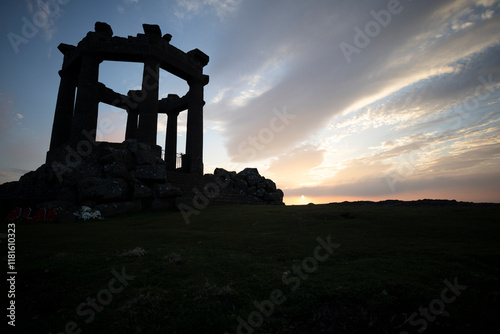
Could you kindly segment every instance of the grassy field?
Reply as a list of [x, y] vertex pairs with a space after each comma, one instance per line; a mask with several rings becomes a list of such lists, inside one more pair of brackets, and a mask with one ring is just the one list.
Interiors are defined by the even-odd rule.
[[367, 204], [331, 204], [308, 206], [256, 206], [208, 207], [186, 224], [178, 212], [156, 213], [125, 216], [105, 221], [67, 223], [16, 223], [16, 265], [18, 270], [16, 285], [16, 333], [320, 333], [499, 333], [498, 314], [500, 307], [500, 239], [499, 206], [482, 207], [442, 206], [386, 206]]

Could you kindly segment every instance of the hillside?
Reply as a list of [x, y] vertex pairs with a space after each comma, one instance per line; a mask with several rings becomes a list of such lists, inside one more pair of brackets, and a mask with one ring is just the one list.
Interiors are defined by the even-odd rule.
[[498, 205], [438, 205], [422, 202], [417, 205], [358, 203], [300, 206], [221, 206], [209, 207], [192, 216], [187, 226], [179, 212], [157, 213], [123, 216], [104, 221], [69, 223], [16, 223], [16, 333], [111, 333], [406, 333], [498, 333], [497, 313], [500, 308], [499, 292], [500, 262]]

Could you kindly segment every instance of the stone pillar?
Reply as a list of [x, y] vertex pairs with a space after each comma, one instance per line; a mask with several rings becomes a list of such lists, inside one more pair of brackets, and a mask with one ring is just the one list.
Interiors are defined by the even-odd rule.
[[138, 108], [127, 108], [128, 115], [127, 119], [126, 130], [125, 139], [137, 139], [138, 114]]
[[97, 128], [98, 110], [98, 83], [99, 65], [101, 61], [96, 57], [89, 55], [82, 55], [81, 64], [78, 81], [78, 87], [73, 120], [72, 129], [72, 141], [77, 142], [81, 140], [95, 140]]
[[167, 113], [168, 117], [167, 122], [166, 136], [165, 149], [165, 161], [167, 170], [175, 170], [176, 168], [177, 141], [177, 118], [180, 112], [176, 111], [172, 111]]
[[186, 145], [186, 161], [189, 166], [183, 166], [188, 172], [200, 175], [203, 175], [203, 107], [204, 103], [203, 98], [203, 90], [204, 84], [203, 80], [197, 79], [193, 79], [188, 82], [190, 88], [189, 92], [187, 124]]
[[158, 111], [159, 62], [150, 58], [145, 61], [143, 76], [142, 89], [144, 93], [144, 99], [140, 104], [140, 108], [139, 125], [137, 135], [137, 141], [152, 145], [156, 145]]
[[59, 74], [61, 78], [57, 99], [52, 131], [50, 146], [50, 150], [53, 150], [69, 141], [71, 137], [71, 132], [75, 99], [77, 74], [67, 69], [59, 71]]

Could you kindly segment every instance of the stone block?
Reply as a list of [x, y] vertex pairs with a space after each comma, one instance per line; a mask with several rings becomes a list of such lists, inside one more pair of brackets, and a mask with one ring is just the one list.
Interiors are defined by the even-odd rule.
[[145, 34], [148, 35], [152, 35], [160, 37], [162, 36], [161, 30], [159, 26], [158, 25], [150, 24], [143, 24], [143, 29]]
[[135, 153], [135, 159], [136, 165], [153, 165], [159, 162], [158, 160], [159, 158], [156, 153], [157, 152], [151, 151], [141, 150], [137, 150]]
[[100, 211], [102, 216], [106, 218], [118, 215], [125, 214], [139, 213], [142, 212], [142, 205], [140, 200], [136, 200], [134, 201], [118, 202], [110, 203], [106, 203], [97, 205], [93, 208]]
[[121, 149], [117, 150], [114, 150], [110, 153], [101, 157], [98, 162], [104, 165], [112, 164], [113, 162], [117, 162], [122, 164], [129, 170], [133, 168], [134, 162], [132, 154], [129, 150], [125, 149]]
[[109, 24], [102, 22], [96, 22], [94, 28], [95, 32], [103, 35], [110, 38], [113, 36], [113, 32], [111, 27]]
[[176, 202], [175, 198], [162, 198], [158, 199], [154, 199], [151, 203], [151, 210], [156, 211], [171, 210], [176, 208]]
[[169, 184], [153, 184], [152, 187], [153, 190], [156, 198], [173, 198], [181, 196], [182, 194], [181, 190], [177, 187], [175, 187]]
[[244, 170], [238, 173], [238, 175], [245, 179], [248, 183], [250, 186], [254, 186], [258, 184], [259, 182], [263, 180], [263, 178], [259, 173], [257, 169], [258, 168], [245, 168]]
[[130, 192], [129, 186], [126, 180], [117, 178], [110, 178], [108, 179], [93, 177], [84, 179], [78, 183], [78, 196], [80, 201], [86, 200], [101, 201], [116, 201], [125, 200], [129, 196]]
[[138, 199], [151, 197], [153, 193], [152, 189], [141, 182], [137, 180], [136, 179], [133, 185], [133, 199]]
[[264, 196], [266, 193], [265, 189], [261, 188], [258, 188], [254, 193], [254, 195], [260, 198], [264, 197]]
[[166, 166], [163, 164], [158, 164], [154, 165], [144, 165], [136, 166], [135, 177], [140, 180], [155, 181], [165, 181], [166, 177]]
[[282, 189], [278, 189], [274, 192], [268, 192], [264, 194], [264, 200], [271, 202], [281, 202], [283, 201], [284, 193], [280, 190]]
[[111, 178], [122, 178], [128, 180], [130, 180], [130, 174], [126, 166], [122, 163], [115, 161], [113, 163], [105, 165], [104, 167], [104, 171], [106, 175], [106, 177]]

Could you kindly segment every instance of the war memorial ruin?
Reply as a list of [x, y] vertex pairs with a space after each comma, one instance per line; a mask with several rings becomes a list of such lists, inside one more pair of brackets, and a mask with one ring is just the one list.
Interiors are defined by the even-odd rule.
[[[168, 34], [163, 35], [158, 25], [143, 24], [143, 32], [126, 38], [113, 36], [112, 28], [106, 23], [96, 22], [94, 31], [90, 31], [76, 46], [61, 43], [58, 48], [64, 57], [62, 66], [49, 150], [44, 164], [35, 171], [26, 174], [18, 181], [6, 183], [0, 186], [0, 193], [4, 208], [18, 206], [69, 208], [84, 205], [95, 207], [108, 216], [124, 213], [187, 207], [195, 210], [210, 204], [282, 204], [283, 192], [277, 188], [274, 182], [261, 176], [255, 168], [248, 168], [238, 173], [217, 168], [214, 173], [204, 175], [203, 156], [203, 124], [204, 88], [209, 82], [209, 77], [202, 72], [210, 58], [198, 48], [185, 53], [170, 44], [172, 36]], [[104, 61], [136, 62], [144, 64], [141, 90], [130, 90], [124, 94], [116, 92], [99, 82], [99, 64]], [[121, 143], [96, 142], [99, 103], [104, 103], [125, 110], [127, 114], [125, 140]], [[171, 94], [159, 100], [159, 78], [161, 69], [186, 81], [190, 89], [183, 97]], [[177, 167], [177, 118], [180, 112], [187, 112], [187, 127], [185, 152], [182, 156], [181, 166]], [[167, 114], [166, 138], [162, 157], [162, 146], [157, 145], [158, 113]]]

